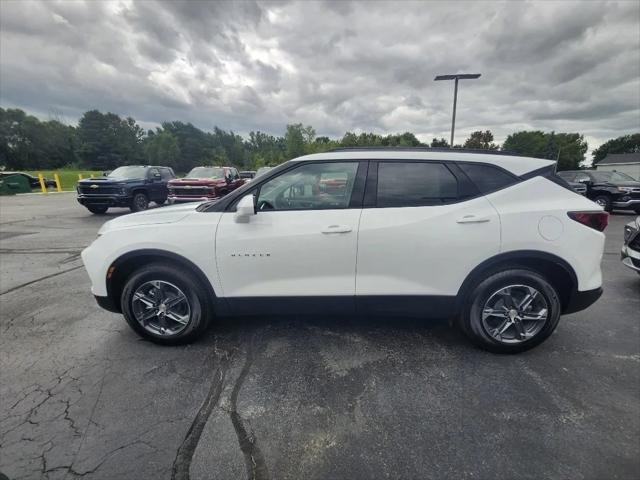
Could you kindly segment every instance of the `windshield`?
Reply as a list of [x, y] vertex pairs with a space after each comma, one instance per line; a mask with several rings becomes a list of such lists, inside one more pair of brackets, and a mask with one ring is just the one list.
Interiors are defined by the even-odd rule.
[[600, 182], [623, 182], [636, 181], [634, 178], [626, 174], [619, 172], [598, 171], [596, 172], [590, 172], [595, 181]]
[[108, 178], [117, 179], [145, 178], [145, 167], [139, 166], [125, 166], [123, 167], [119, 167], [114, 170], [107, 175]]
[[195, 167], [187, 174], [186, 178], [224, 178], [224, 169], [217, 167]]

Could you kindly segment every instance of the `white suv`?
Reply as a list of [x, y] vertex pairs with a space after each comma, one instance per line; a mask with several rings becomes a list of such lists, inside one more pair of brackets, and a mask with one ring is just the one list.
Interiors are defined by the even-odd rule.
[[185, 343], [200, 337], [216, 316], [290, 313], [416, 315], [427, 318], [453, 318], [467, 336], [481, 347], [498, 352], [518, 352], [539, 344], [555, 330], [561, 314], [585, 309], [601, 296], [601, 264], [608, 216], [601, 207], [575, 192], [555, 176], [555, 162], [496, 153], [421, 149], [340, 149], [290, 160], [216, 202], [156, 209], [120, 217], [103, 224], [98, 237], [82, 254], [98, 304], [109, 310], [123, 313], [130, 326], [141, 335], [161, 344]]

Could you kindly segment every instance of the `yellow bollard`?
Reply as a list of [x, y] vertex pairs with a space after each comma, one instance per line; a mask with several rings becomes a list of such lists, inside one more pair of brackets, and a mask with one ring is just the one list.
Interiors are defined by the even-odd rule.
[[59, 177], [57, 173], [54, 173], [54, 180], [55, 178], [57, 192], [62, 192], [61, 183]]
[[43, 176], [40, 172], [38, 175], [38, 177], [39, 181], [42, 192], [43, 193], [48, 193], [47, 190], [44, 180]]
[[83, 179], [82, 174], [78, 174], [78, 180], [82, 180]]

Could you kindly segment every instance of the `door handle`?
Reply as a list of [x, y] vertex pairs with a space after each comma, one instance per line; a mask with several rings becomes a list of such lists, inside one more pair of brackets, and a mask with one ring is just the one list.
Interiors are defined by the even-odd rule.
[[468, 223], [485, 223], [490, 221], [490, 217], [485, 217], [473, 215], [472, 214], [470, 215], [466, 215], [462, 217], [457, 220], [457, 223], [461, 224]]
[[324, 234], [345, 233], [351, 232], [352, 228], [348, 226], [342, 225], [329, 225], [320, 231]]

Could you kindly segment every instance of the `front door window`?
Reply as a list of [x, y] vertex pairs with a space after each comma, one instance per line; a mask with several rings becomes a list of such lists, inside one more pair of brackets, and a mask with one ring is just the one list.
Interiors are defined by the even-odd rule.
[[304, 165], [284, 173], [261, 186], [258, 194], [257, 207], [259, 211], [276, 210], [308, 210], [331, 209], [343, 209], [348, 207], [353, 189], [358, 166], [358, 162], [332, 162]]

